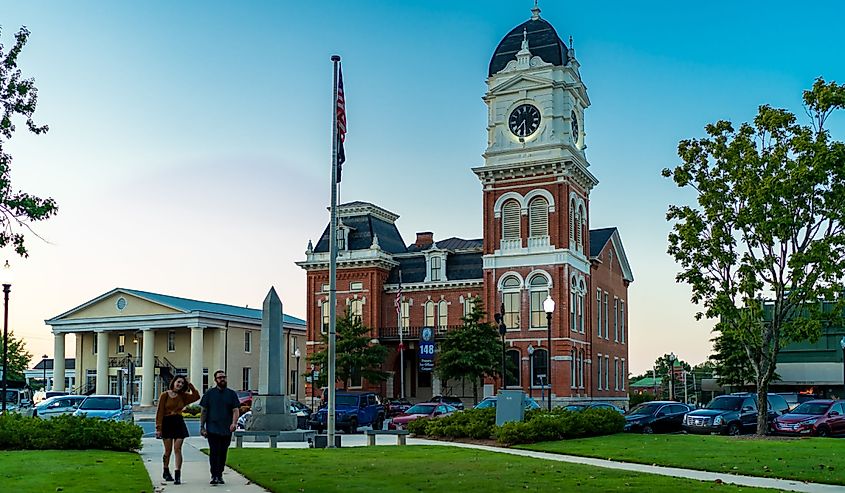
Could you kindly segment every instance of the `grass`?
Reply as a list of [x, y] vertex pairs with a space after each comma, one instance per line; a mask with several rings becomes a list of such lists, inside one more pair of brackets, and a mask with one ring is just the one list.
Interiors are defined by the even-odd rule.
[[445, 446], [377, 446], [334, 449], [229, 449], [228, 464], [252, 481], [273, 492], [308, 492], [341, 491], [345, 493], [402, 492], [482, 491], [486, 493], [524, 491], [556, 492], [561, 491], [596, 492], [618, 491], [683, 492], [704, 492], [771, 491], [616, 470], [522, 457], [486, 451]]
[[659, 435], [618, 434], [609, 436], [521, 445], [516, 448], [647, 464], [680, 467], [691, 469], [765, 477], [845, 485], [845, 465], [840, 456], [845, 448], [845, 441], [826, 438], [780, 439], [758, 439], [747, 437], [710, 436], [677, 434]]
[[58, 450], [39, 450], [37, 451], [0, 451], [0, 491], [20, 493], [40, 493], [44, 492], [83, 493], [153, 493], [153, 488], [149, 477], [139, 454], [129, 452]]

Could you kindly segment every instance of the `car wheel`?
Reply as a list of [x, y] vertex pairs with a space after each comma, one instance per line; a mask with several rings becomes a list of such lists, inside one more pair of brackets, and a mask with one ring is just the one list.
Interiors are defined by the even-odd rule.
[[821, 426], [823, 427], [819, 427], [816, 431], [816, 435], [820, 437], [829, 437], [830, 435], [830, 430], [825, 426]]
[[644, 426], [642, 430], [642, 433], [645, 434], [653, 434], [654, 432], [653, 428], [650, 426]]
[[741, 430], [740, 426], [736, 423], [731, 423], [729, 426], [727, 431], [728, 435], [733, 436], [737, 436], [741, 434]]

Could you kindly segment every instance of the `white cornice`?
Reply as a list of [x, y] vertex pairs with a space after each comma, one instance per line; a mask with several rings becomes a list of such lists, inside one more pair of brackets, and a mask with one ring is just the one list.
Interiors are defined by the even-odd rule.
[[565, 161], [555, 160], [544, 160], [488, 165], [477, 167], [472, 169], [482, 182], [485, 187], [504, 180], [530, 178], [550, 174], [562, 180], [568, 177], [589, 193], [599, 182], [579, 161], [573, 156]]
[[[226, 328], [228, 324], [229, 329], [261, 329], [261, 319], [256, 318], [240, 317], [197, 311], [184, 314], [167, 314], [121, 317], [86, 318], [48, 321], [54, 334], [93, 331], [117, 331], [174, 328], [196, 326], [207, 328]], [[305, 324], [283, 323], [285, 329], [296, 331], [305, 331]]]
[[[470, 280], [464, 280], [440, 282], [418, 283], [402, 283], [402, 292], [425, 291], [435, 289], [451, 289], [471, 287], [483, 287], [483, 279], [472, 279]], [[384, 284], [383, 289], [385, 293], [394, 293], [398, 292], [399, 284]]]
[[585, 275], [589, 275], [590, 264], [588, 259], [582, 254], [566, 249], [555, 250], [550, 252], [528, 253], [527, 248], [523, 248], [506, 253], [498, 253], [483, 256], [483, 269], [487, 270], [492, 269], [507, 269], [521, 267], [528, 267], [546, 265], [570, 265], [577, 269]]
[[[337, 269], [346, 269], [368, 267], [375, 267], [390, 270], [394, 267], [400, 264], [392, 258], [391, 254], [378, 248], [372, 248], [364, 250], [355, 250], [339, 252], [337, 260]], [[299, 266], [305, 270], [324, 270], [329, 268], [330, 256], [328, 252], [313, 252], [306, 254], [307, 260], [294, 262]]]

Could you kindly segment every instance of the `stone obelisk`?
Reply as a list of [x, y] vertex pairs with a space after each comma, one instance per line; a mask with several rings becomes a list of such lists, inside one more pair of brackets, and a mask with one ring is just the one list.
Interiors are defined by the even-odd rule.
[[297, 417], [290, 413], [290, 403], [285, 391], [287, 387], [287, 350], [282, 326], [283, 314], [282, 303], [275, 290], [272, 286], [263, 303], [259, 364], [259, 394], [253, 397], [252, 416], [246, 427], [248, 430], [261, 431], [283, 431], [297, 429]]

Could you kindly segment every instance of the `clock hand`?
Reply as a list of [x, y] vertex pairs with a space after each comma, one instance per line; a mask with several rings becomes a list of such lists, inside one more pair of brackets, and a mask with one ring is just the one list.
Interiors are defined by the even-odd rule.
[[526, 126], [525, 128], [526, 123], [526, 119], [525, 121], [524, 118], [518, 127], [522, 134], [521, 136], [525, 136], [526, 130]]

